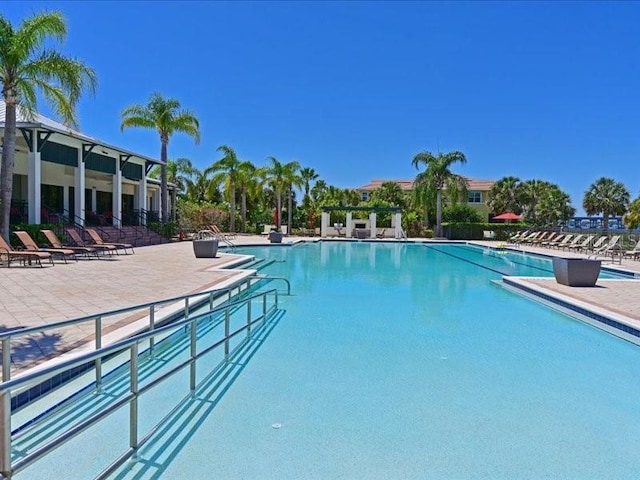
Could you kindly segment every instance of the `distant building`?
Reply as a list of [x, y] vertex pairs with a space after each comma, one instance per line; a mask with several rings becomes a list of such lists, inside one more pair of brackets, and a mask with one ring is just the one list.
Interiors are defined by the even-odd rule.
[[[563, 224], [564, 228], [572, 229], [593, 230], [597, 229], [599, 230], [603, 228], [603, 217], [588, 217], [573, 217]], [[626, 228], [624, 224], [621, 216], [616, 216], [614, 217], [609, 217], [608, 222], [608, 230], [623, 230]]]
[[[477, 210], [482, 215], [484, 219], [488, 221], [490, 213], [491, 213], [487, 204], [488, 194], [491, 188], [495, 182], [491, 180], [480, 180], [467, 177], [463, 177], [467, 180], [468, 192], [468, 204]], [[368, 201], [372, 192], [381, 187], [382, 183], [393, 182], [399, 185], [404, 192], [412, 192], [414, 183], [413, 180], [373, 180], [369, 183], [355, 189], [359, 194], [362, 201]]]

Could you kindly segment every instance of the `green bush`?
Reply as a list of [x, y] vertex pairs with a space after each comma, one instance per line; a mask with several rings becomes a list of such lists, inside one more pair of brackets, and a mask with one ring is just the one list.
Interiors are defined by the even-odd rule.
[[[58, 225], [54, 224], [29, 224], [22, 223], [18, 224], [14, 224], [10, 225], [10, 231], [26, 231], [31, 237], [37, 245], [42, 246], [48, 245], [46, 238], [42, 233], [41, 230], [52, 230], [56, 231]], [[20, 241], [15, 235], [10, 235], [10, 240], [12, 247], [19, 248], [24, 248], [23, 244]]]
[[484, 239], [483, 231], [492, 231], [496, 233], [494, 239], [502, 241], [506, 240], [512, 235], [526, 227], [525, 223], [449, 223], [447, 224], [443, 223], [444, 235], [451, 240], [480, 240]]
[[151, 230], [166, 238], [171, 238], [175, 236], [178, 230], [178, 224], [174, 222], [163, 223], [161, 222], [151, 222], [146, 226]]

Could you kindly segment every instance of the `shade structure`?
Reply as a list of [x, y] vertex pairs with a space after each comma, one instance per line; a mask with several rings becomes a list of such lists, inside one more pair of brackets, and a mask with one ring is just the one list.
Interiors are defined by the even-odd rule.
[[514, 220], [521, 220], [521, 216], [510, 212], [500, 214], [492, 218], [495, 220], [505, 220], [509, 221]]

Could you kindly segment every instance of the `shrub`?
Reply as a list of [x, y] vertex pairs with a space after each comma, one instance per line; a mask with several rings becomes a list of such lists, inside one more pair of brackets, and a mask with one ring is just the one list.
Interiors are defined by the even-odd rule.
[[[40, 246], [49, 244], [41, 230], [52, 230], [56, 231], [58, 225], [54, 224], [32, 224], [20, 223], [18, 224], [13, 224], [9, 227], [11, 231], [25, 231], [29, 234], [36, 244]], [[23, 248], [23, 245], [15, 235], [10, 235], [10, 241], [12, 246], [18, 248]]]
[[495, 240], [499, 240], [503, 241], [507, 239], [518, 231], [526, 227], [526, 224], [520, 223], [453, 223], [443, 224], [444, 234], [449, 240], [482, 240], [484, 237], [483, 231], [491, 231], [495, 232]]

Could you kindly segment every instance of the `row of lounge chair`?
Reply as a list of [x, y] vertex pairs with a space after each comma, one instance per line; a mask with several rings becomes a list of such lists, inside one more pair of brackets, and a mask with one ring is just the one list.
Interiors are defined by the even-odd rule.
[[47, 260], [54, 266], [54, 258], [62, 259], [66, 264], [69, 259], [77, 261], [79, 255], [88, 259], [99, 258], [99, 254], [117, 254], [121, 251], [126, 254], [134, 252], [133, 245], [126, 243], [105, 242], [96, 230], [89, 228], [84, 230], [94, 243], [87, 244], [75, 228], [68, 228], [67, 233], [75, 245], [64, 245], [52, 230], [40, 230], [51, 246], [40, 247], [26, 231], [13, 231], [25, 249], [15, 250], [0, 237], [0, 260], [5, 261], [9, 268], [14, 261], [26, 266], [34, 264], [42, 267], [42, 261]]
[[544, 231], [522, 231], [511, 237], [508, 242], [515, 244], [552, 248], [589, 254], [590, 257], [611, 257], [613, 262], [617, 256], [620, 260], [623, 258], [629, 258], [636, 260], [640, 260], [640, 242], [638, 242], [630, 249], [624, 249], [621, 244], [622, 235], [616, 235], [610, 236], [604, 235], [599, 237], [592, 234], [579, 234]]

